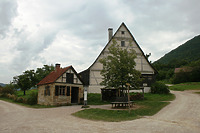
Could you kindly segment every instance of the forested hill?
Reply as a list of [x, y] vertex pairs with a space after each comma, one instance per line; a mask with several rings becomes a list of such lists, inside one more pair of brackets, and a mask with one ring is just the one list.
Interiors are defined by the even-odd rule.
[[1, 86], [3, 87], [7, 85], [3, 83], [0, 83], [0, 87]]
[[200, 35], [197, 36], [192, 39], [181, 45], [177, 48], [168, 53], [161, 58], [155, 62], [154, 61], [154, 65], [155, 63], [168, 64], [173, 63], [177, 61], [179, 62], [181, 61], [185, 61], [189, 62], [193, 61], [198, 60], [200, 59]]

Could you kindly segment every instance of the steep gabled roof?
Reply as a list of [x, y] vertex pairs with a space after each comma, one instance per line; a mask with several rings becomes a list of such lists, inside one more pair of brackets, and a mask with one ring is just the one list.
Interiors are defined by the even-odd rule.
[[97, 61], [102, 53], [106, 48], [115, 36], [121, 27], [124, 26], [127, 30], [133, 39], [133, 40], [138, 47], [142, 54], [145, 58], [145, 59], [152, 68], [153, 69], [155, 73], [159, 73], [157, 71], [148, 60], [146, 56], [145, 57], [144, 53], [138, 44], [130, 31], [127, 27], [123, 21], [122, 23], [115, 33], [112, 37], [108, 42], [104, 48], [96, 59], [91, 66], [87, 69], [79, 73], [81, 73], [85, 71], [90, 69]]
[[74, 68], [71, 66], [70, 66], [63, 68], [59, 68], [54, 71], [53, 71], [39, 82], [37, 85], [41, 85], [45, 84], [54, 83], [59, 77], [63, 75], [63, 73], [64, 73], [70, 68]]

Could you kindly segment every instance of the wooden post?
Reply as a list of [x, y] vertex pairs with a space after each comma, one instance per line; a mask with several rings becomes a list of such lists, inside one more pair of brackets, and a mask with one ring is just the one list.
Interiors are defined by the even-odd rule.
[[128, 86], [128, 99], [129, 111], [129, 115], [130, 113], [130, 101], [129, 88], [130, 84], [128, 83], [125, 84]]

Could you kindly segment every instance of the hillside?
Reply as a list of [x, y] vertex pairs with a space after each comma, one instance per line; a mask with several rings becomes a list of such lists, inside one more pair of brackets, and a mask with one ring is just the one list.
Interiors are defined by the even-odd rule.
[[200, 35], [197, 36], [192, 39], [181, 45], [177, 48], [168, 53], [158, 60], [153, 63], [170, 64], [168, 63], [178, 61], [182, 61], [184, 60], [188, 62], [193, 61], [200, 59]]
[[0, 83], [0, 86], [4, 87], [6, 84], [2, 83]]

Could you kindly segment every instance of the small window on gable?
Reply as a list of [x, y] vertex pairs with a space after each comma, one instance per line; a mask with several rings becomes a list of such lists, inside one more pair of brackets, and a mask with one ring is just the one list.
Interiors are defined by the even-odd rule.
[[125, 41], [121, 41], [121, 47], [125, 47]]
[[125, 33], [125, 31], [121, 31], [121, 34], [124, 35]]

